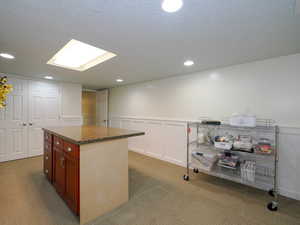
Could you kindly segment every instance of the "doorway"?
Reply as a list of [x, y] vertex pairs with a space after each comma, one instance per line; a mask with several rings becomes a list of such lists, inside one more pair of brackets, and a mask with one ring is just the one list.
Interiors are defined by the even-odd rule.
[[96, 117], [97, 119], [96, 112], [96, 92], [94, 91], [84, 91], [86, 90], [82, 91], [82, 109], [83, 125], [96, 125]]
[[107, 127], [108, 123], [108, 90], [95, 91], [93, 90], [83, 90], [82, 93], [82, 109], [83, 125], [96, 125], [100, 126]]

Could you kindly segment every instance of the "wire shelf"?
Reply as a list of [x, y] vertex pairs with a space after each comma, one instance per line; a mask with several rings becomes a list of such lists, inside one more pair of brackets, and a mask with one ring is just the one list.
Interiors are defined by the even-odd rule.
[[[278, 200], [277, 173], [278, 161], [278, 128], [274, 120], [270, 119], [256, 119], [256, 127], [242, 127], [229, 125], [229, 118], [224, 118], [220, 125], [206, 124], [199, 122], [191, 122], [187, 123], [187, 174], [184, 175], [184, 179], [188, 181], [190, 168], [197, 169], [197, 171], [220, 178], [225, 179], [263, 190], [269, 191], [276, 200], [269, 203], [268, 207], [274, 203], [277, 208]], [[229, 136], [235, 137], [242, 135], [246, 135], [250, 136], [253, 144], [258, 144], [262, 138], [269, 140], [269, 145], [272, 150], [270, 154], [264, 153], [257, 151], [252, 147], [249, 151], [232, 148], [229, 151], [239, 157], [238, 163], [236, 167], [228, 168], [223, 167], [224, 165], [217, 163], [220, 158], [211, 166], [206, 167], [200, 166], [201, 162], [191, 155], [192, 151], [203, 152], [212, 152], [220, 157], [220, 153], [224, 153], [225, 149], [219, 149], [214, 146], [214, 137], [219, 136]], [[206, 138], [205, 143], [203, 143], [199, 143], [199, 133], [202, 133], [202, 142], [203, 142], [203, 134]], [[206, 117], [202, 117], [203, 120], [209, 120]]]
[[[215, 165], [210, 171], [208, 170], [202, 169], [201, 167], [197, 167], [198, 170], [203, 173], [209, 175], [228, 180], [238, 183], [257, 188], [261, 190], [268, 191], [273, 188], [273, 178], [272, 176], [268, 176], [262, 175], [258, 173], [255, 174], [255, 179], [253, 182], [246, 179], [242, 178], [240, 169], [233, 170], [231, 169], [221, 167], [217, 165]], [[195, 164], [191, 164], [192, 167]]]

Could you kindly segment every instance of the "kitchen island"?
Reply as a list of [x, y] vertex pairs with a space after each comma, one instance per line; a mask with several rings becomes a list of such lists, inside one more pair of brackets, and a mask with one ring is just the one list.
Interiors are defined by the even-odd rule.
[[128, 138], [145, 134], [144, 132], [132, 131], [114, 128], [108, 128], [97, 126], [73, 126], [71, 127], [49, 128], [43, 128], [44, 132], [44, 172], [46, 177], [53, 185], [58, 193], [74, 213], [79, 216], [80, 224], [84, 224], [114, 209], [127, 201], [129, 197], [128, 190]]

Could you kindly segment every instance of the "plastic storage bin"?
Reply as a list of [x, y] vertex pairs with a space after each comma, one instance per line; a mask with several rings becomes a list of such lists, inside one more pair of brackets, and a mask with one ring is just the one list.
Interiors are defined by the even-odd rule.
[[203, 151], [196, 151], [192, 152], [192, 161], [194, 166], [200, 169], [208, 171], [211, 171], [212, 168], [218, 159], [217, 155], [215, 152]]

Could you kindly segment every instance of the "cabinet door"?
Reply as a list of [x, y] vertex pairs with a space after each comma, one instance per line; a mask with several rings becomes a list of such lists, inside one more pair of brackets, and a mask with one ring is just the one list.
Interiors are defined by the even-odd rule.
[[65, 198], [68, 205], [77, 215], [78, 213], [78, 203], [79, 197], [78, 193], [79, 189], [79, 174], [78, 159], [72, 158], [66, 156], [66, 187]]
[[66, 172], [65, 163], [66, 165], [64, 154], [62, 151], [56, 148], [53, 148], [54, 152], [54, 162], [55, 166], [54, 171], [54, 185], [57, 191], [63, 198], [65, 194], [66, 182]]

